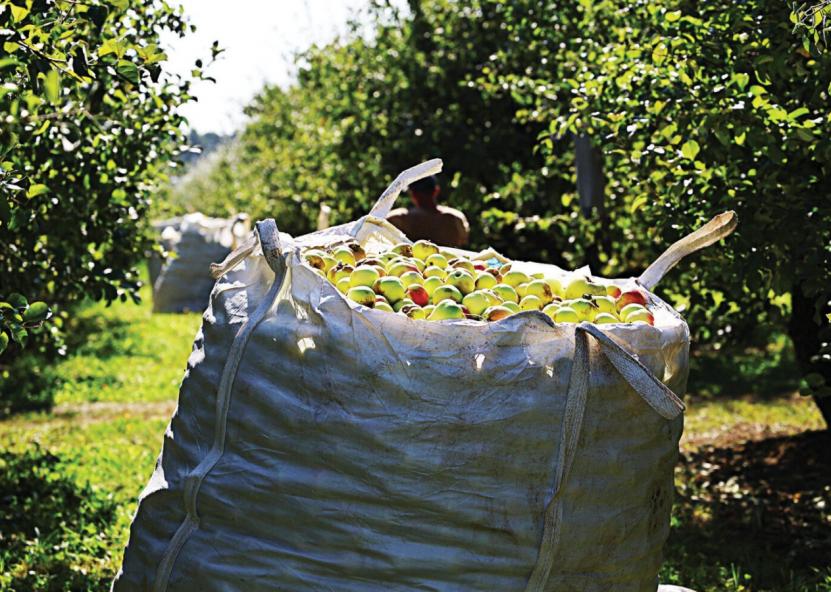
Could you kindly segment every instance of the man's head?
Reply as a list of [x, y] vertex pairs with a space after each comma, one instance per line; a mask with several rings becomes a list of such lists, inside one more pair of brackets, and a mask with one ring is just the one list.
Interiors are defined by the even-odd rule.
[[435, 209], [437, 205], [437, 201], [440, 191], [440, 186], [437, 179], [434, 175], [430, 175], [411, 184], [408, 189], [412, 199], [415, 205], [420, 208], [431, 209]]

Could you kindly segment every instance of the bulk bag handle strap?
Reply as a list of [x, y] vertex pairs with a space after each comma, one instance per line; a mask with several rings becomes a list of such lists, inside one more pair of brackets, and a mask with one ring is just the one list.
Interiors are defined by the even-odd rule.
[[442, 159], [435, 158], [409, 168], [400, 173], [396, 178], [385, 190], [378, 199], [370, 211], [369, 216], [382, 219], [387, 217], [401, 192], [414, 182], [429, 176], [441, 172], [443, 165]]
[[635, 357], [593, 324], [582, 321], [575, 329], [575, 350], [567, 394], [551, 498], [544, 512], [543, 531], [536, 563], [528, 581], [525, 592], [544, 592], [555, 560], [555, 551], [559, 541], [563, 510], [561, 494], [575, 458], [584, 416], [589, 388], [590, 367], [588, 335], [592, 336], [598, 343], [601, 351], [622, 377], [655, 411], [668, 420], [678, 417], [686, 407], [682, 401]]
[[738, 223], [738, 217], [735, 211], [728, 211], [716, 216], [703, 226], [675, 243], [665, 250], [641, 275], [638, 279], [638, 283], [649, 290], [659, 283], [666, 273], [676, 265], [680, 260], [694, 252], [710, 245], [726, 237], [734, 231]]
[[218, 279], [253, 253], [258, 245], [262, 246], [263, 254], [272, 270], [277, 271], [279, 266], [278, 261], [282, 256], [282, 247], [277, 227], [273, 217], [256, 223], [256, 230], [235, 249], [220, 263], [211, 263], [210, 272], [213, 279]]

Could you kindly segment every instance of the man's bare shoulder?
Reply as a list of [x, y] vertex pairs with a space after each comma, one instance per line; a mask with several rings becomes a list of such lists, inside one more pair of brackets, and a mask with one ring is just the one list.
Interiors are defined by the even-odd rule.
[[394, 217], [401, 217], [406, 215], [410, 212], [407, 208], [402, 207], [391, 210], [387, 217], [388, 219]]
[[459, 219], [466, 222], [467, 219], [463, 212], [457, 209], [447, 206], [438, 206], [438, 210], [443, 214], [450, 215]]

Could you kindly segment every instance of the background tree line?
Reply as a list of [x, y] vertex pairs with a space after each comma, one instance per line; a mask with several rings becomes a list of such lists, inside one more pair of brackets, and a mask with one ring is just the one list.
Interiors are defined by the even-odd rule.
[[[791, 335], [804, 376], [803, 389], [817, 396], [826, 418], [831, 420], [831, 354], [828, 323], [831, 228], [828, 169], [831, 160], [829, 92], [831, 58], [824, 51], [824, 12], [771, 0], [697, 2], [606, 0], [542, 5], [534, 0], [455, 2], [444, 0], [413, 0], [404, 14], [385, 2], [373, 2], [371, 35], [358, 29], [330, 45], [312, 48], [298, 56], [299, 80], [288, 89], [267, 87], [246, 110], [251, 119], [241, 136], [194, 179], [173, 189], [167, 207], [203, 209], [216, 215], [245, 210], [257, 217], [274, 216], [281, 228], [297, 234], [313, 228], [321, 202], [333, 207], [334, 223], [361, 216], [392, 175], [422, 158], [441, 156], [445, 161], [444, 183], [449, 202], [469, 214], [476, 248], [491, 245], [511, 257], [549, 261], [571, 269], [588, 262], [596, 273], [613, 276], [636, 274], [668, 245], [720, 211], [737, 209], [742, 223], [734, 239], [689, 261], [664, 282], [659, 291], [685, 313], [699, 341], [719, 347], [763, 341], [776, 327]], [[587, 135], [601, 151], [606, 180], [606, 200], [602, 211], [581, 212], [576, 195], [574, 137]]]

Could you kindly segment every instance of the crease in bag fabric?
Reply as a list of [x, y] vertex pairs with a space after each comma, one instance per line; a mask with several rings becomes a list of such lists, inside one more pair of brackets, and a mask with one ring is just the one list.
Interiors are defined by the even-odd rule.
[[155, 251], [149, 258], [148, 267], [153, 294], [153, 312], [203, 311], [207, 305], [215, 281], [208, 271], [211, 263], [223, 258], [236, 247], [241, 237], [249, 232], [248, 216], [243, 214], [227, 219], [207, 217], [200, 213], [192, 213], [184, 216], [154, 223], [154, 228], [159, 234], [159, 241], [164, 250], [174, 252], [174, 256], [165, 260]]
[[[674, 464], [682, 426], [683, 403], [673, 393], [683, 393], [687, 377], [689, 330], [678, 314], [650, 293], [657, 325], [556, 325], [540, 312], [525, 312], [491, 324], [472, 321], [425, 322], [352, 304], [301, 260], [300, 249], [358, 239], [369, 252], [407, 240], [383, 219], [398, 192], [415, 178], [435, 172], [441, 161], [431, 161], [401, 174], [369, 215], [355, 222], [296, 238], [278, 232], [273, 220], [258, 223], [256, 232], [213, 271], [219, 276], [192, 352], [156, 470], [141, 496], [114, 591], [229, 591], [656, 592], [662, 547], [669, 529]], [[735, 219], [727, 217], [676, 244], [639, 279], [619, 282], [651, 288], [681, 257], [728, 234]], [[566, 277], [567, 273], [553, 266], [515, 262], [516, 268]]]

